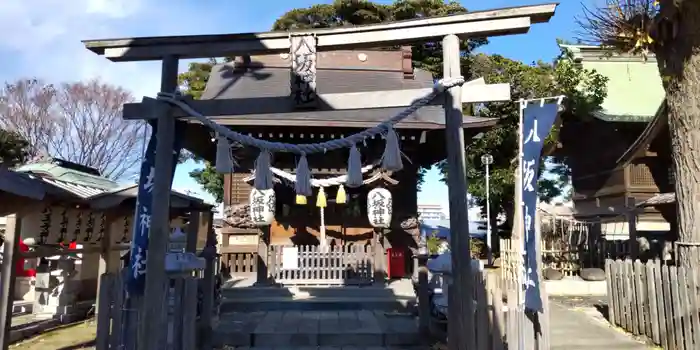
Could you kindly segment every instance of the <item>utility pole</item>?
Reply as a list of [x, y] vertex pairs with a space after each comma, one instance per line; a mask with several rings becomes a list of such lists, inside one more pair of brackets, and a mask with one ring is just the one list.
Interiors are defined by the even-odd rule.
[[493, 156], [489, 154], [486, 154], [481, 156], [481, 161], [485, 168], [485, 177], [486, 185], [485, 183], [486, 199], [486, 208], [487, 230], [486, 238], [487, 252], [487, 263], [490, 267], [493, 263], [492, 242], [492, 231], [490, 213], [490, 166], [493, 162]]

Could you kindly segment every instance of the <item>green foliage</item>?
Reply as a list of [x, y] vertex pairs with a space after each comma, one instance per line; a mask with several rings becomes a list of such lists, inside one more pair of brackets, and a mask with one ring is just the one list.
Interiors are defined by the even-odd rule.
[[439, 248], [442, 241], [442, 240], [434, 233], [427, 237], [426, 238], [426, 245], [427, 249], [430, 254], [438, 254]]
[[191, 171], [189, 174], [196, 182], [202, 186], [204, 190], [211, 194], [215, 199], [217, 203], [223, 202], [224, 192], [223, 184], [224, 186], [223, 174], [217, 172], [216, 169], [207, 162], [204, 168]]
[[[569, 51], [562, 50], [561, 55], [555, 60], [555, 64], [540, 62], [529, 65], [497, 55], [478, 55], [473, 58], [472, 69], [473, 76], [483, 76], [488, 83], [511, 83], [512, 100], [561, 95], [566, 95], [563, 105], [565, 109], [545, 141], [545, 153], [556, 148], [561, 118], [586, 117], [593, 111], [599, 108], [606, 95], [606, 78], [593, 71], [584, 69], [572, 61]], [[514, 196], [514, 172], [517, 166], [519, 107], [517, 103], [509, 102], [484, 104], [476, 108], [476, 114], [483, 117], [500, 118], [495, 127], [483, 133], [481, 137], [467, 142], [467, 172], [470, 194], [473, 198], [474, 203], [483, 207], [485, 213], [485, 170], [480, 159], [483, 154], [492, 154], [494, 162], [490, 167], [490, 194], [493, 213], [512, 213]], [[546, 202], [558, 196], [569, 196], [569, 171], [565, 157], [560, 156], [556, 157], [545, 154], [547, 162], [541, 162], [540, 174], [544, 173], [545, 165], [550, 176], [539, 176], [539, 197]], [[438, 164], [445, 180], [448, 176], [445, 161]]]
[[[273, 25], [272, 30], [286, 30], [333, 27], [370, 24], [409, 19], [448, 15], [467, 12], [465, 8], [456, 1], [448, 2], [441, 0], [398, 0], [391, 4], [380, 4], [369, 1], [343, 0], [337, 0], [330, 4], [322, 4], [309, 7], [291, 10], [282, 15]], [[206, 62], [190, 63], [189, 70], [179, 76], [179, 81], [184, 93], [191, 95], [196, 99], [200, 98], [212, 68], [218, 61], [215, 57]], [[442, 77], [442, 51], [440, 42], [432, 42], [414, 46], [412, 56], [415, 67], [424, 69], [431, 72], [436, 77]], [[219, 199], [223, 193], [223, 176], [216, 173], [211, 164], [204, 162], [204, 169], [191, 172], [190, 175], [210, 193]], [[463, 74], [468, 75], [470, 65], [469, 54], [473, 49], [486, 43], [485, 38], [475, 40], [462, 40], [461, 45], [463, 53], [462, 64]], [[418, 187], [424, 182], [423, 177], [426, 170], [422, 168], [419, 173]], [[225, 62], [231, 58], [224, 58]]]
[[28, 155], [29, 147], [29, 143], [15, 132], [0, 129], [0, 164], [7, 167], [13, 167], [22, 163], [25, 162]]

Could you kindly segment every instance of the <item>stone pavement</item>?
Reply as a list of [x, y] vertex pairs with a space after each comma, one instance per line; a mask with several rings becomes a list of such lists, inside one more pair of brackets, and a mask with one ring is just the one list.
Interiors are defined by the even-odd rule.
[[550, 299], [551, 350], [641, 350], [654, 349], [634, 339], [628, 335], [611, 327], [595, 308], [591, 307], [576, 308]]

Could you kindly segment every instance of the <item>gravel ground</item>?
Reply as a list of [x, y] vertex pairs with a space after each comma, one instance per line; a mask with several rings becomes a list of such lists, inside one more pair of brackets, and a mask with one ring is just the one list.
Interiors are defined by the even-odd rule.
[[49, 331], [20, 343], [12, 345], [9, 349], [16, 350], [70, 350], [95, 349], [94, 342], [96, 334], [96, 322], [88, 322], [90, 321], [62, 327]]

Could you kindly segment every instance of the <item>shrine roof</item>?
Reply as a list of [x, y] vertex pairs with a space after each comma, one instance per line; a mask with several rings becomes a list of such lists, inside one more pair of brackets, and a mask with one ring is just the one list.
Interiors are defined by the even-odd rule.
[[[107, 209], [115, 207], [130, 199], [136, 200], [137, 185], [115, 186], [110, 189], [96, 187], [81, 183], [56, 178], [47, 172], [33, 172], [31, 167], [22, 167], [23, 170], [11, 170], [0, 166], [0, 201], [8, 200], [4, 196], [8, 194], [10, 199], [18, 197], [39, 202], [46, 200], [57, 200], [64, 202], [79, 204], [88, 203], [94, 209]], [[172, 190], [171, 204], [172, 208], [209, 211], [213, 206], [200, 199], [183, 194]], [[3, 205], [0, 209], [0, 215], [4, 215], [7, 207]], [[111, 180], [100, 178], [107, 181]]]
[[[115, 207], [129, 200], [135, 201], [138, 193], [138, 184], [132, 184], [107, 192], [96, 195], [89, 198], [90, 202], [90, 206], [94, 209], [105, 209]], [[205, 202], [201, 199], [184, 194], [174, 190], [171, 190], [171, 208], [209, 211], [214, 206]]]
[[668, 123], [666, 107], [666, 102], [665, 99], [659, 108], [654, 118], [650, 121], [642, 132], [630, 147], [617, 159], [617, 166], [620, 167], [628, 165], [631, 161], [641, 153], [645, 151], [648, 147], [661, 132], [667, 128]]
[[[225, 100], [236, 99], [237, 116], [227, 116], [226, 125], [271, 125], [271, 120], [276, 125], [355, 127], [369, 127], [374, 126], [403, 111], [406, 107], [382, 108], [366, 108], [355, 110], [327, 110], [322, 107], [317, 110], [296, 111], [293, 101], [290, 97], [290, 71], [288, 67], [274, 67], [240, 68], [231, 63], [214, 65], [201, 100]], [[413, 69], [413, 77], [407, 79], [402, 71], [367, 69], [336, 69], [318, 69], [316, 78], [318, 95], [330, 94], [383, 91], [400, 91], [408, 89], [419, 89], [432, 88], [434, 83], [431, 73], [420, 69]], [[442, 106], [425, 106], [396, 125], [397, 128], [440, 129], [444, 128], [444, 111]], [[495, 124], [497, 119], [464, 116], [464, 128], [491, 126]], [[271, 105], [274, 105], [274, 113], [268, 113]]]
[[665, 98], [665, 93], [659, 73], [655, 56], [651, 54], [645, 58], [638, 55], [623, 54], [615, 53], [608, 49], [595, 46], [573, 45], [559, 45], [563, 48], [570, 50], [576, 62], [581, 64], [583, 68], [594, 70], [608, 79], [607, 88], [607, 96], [602, 104], [602, 110], [594, 113], [594, 116], [602, 120], [616, 122], [648, 122], [653, 119]]

